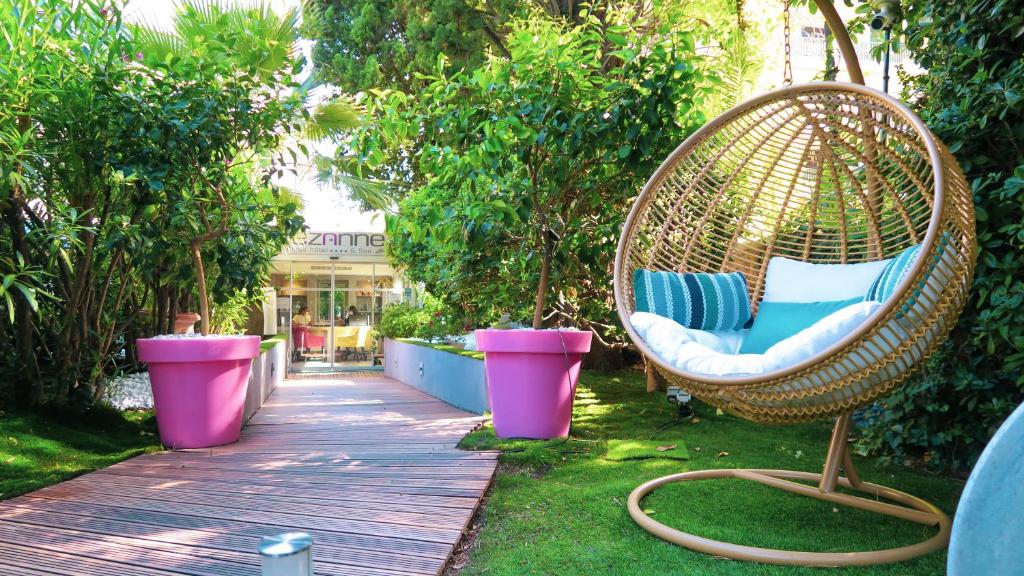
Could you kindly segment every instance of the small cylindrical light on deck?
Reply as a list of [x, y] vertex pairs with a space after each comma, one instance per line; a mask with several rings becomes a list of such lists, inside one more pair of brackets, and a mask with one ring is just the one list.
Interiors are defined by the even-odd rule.
[[309, 534], [298, 532], [290, 532], [262, 538], [258, 550], [261, 557], [262, 576], [313, 576], [312, 549], [312, 539]]

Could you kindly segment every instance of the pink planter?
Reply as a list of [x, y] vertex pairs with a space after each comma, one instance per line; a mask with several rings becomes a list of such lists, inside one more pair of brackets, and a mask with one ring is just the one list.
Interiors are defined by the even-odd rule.
[[162, 443], [169, 448], [202, 448], [236, 442], [240, 435], [246, 392], [252, 361], [259, 354], [260, 340], [259, 336], [204, 337], [137, 340], [139, 359], [148, 364], [158, 426]]
[[476, 330], [477, 349], [485, 352], [485, 367], [490, 405], [496, 434], [502, 438], [525, 438], [544, 439], [568, 436], [570, 427], [573, 401], [582, 358], [590, 349], [592, 333], [579, 331], [529, 330]]

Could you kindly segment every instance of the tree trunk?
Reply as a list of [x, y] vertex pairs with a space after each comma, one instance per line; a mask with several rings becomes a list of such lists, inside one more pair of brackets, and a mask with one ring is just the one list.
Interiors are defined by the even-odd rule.
[[591, 350], [588, 354], [584, 355], [583, 360], [582, 368], [604, 372], [609, 372], [619, 370], [623, 368], [625, 364], [621, 348], [610, 348], [602, 345], [598, 339], [594, 337]]
[[247, 312], [245, 332], [248, 335], [253, 335], [262, 336], [265, 322], [263, 303], [257, 303], [250, 306]]
[[202, 259], [200, 242], [193, 242], [191, 244], [198, 285], [200, 314], [201, 334], [206, 337], [210, 332], [210, 312], [205, 271]]
[[553, 238], [551, 234], [548, 230], [544, 230], [544, 244], [542, 265], [536, 298], [533, 322], [533, 329], [538, 330], [542, 328], [543, 324], [543, 316], [546, 303], [546, 299], [553, 248]]
[[[41, 400], [42, 394], [39, 368], [35, 355], [33, 327], [33, 311], [30, 302], [18, 291], [14, 291], [15, 317], [15, 331], [14, 335], [16, 364], [17, 368], [15, 378], [17, 385], [15, 392], [17, 402], [24, 406], [36, 406]], [[22, 255], [26, 262], [31, 262], [31, 255], [26, 242], [25, 233], [27, 224], [24, 215], [12, 197], [7, 201], [4, 211], [4, 217], [11, 232], [12, 246], [15, 252]], [[17, 189], [12, 194], [18, 194]]]
[[169, 299], [169, 288], [165, 286], [157, 287], [154, 291], [154, 306], [153, 335], [165, 334], [166, 332], [168, 310], [170, 306]]
[[172, 334], [175, 330], [175, 320], [180, 309], [179, 294], [176, 288], [170, 287], [168, 293], [168, 310], [166, 320], [166, 329], [165, 334]]

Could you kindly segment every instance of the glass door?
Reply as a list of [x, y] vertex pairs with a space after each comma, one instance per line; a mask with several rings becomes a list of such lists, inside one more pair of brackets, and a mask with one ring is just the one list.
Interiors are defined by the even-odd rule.
[[383, 264], [363, 263], [290, 261], [278, 263], [272, 275], [272, 284], [277, 294], [276, 308], [280, 331], [289, 337], [290, 371], [300, 373], [321, 373], [383, 366], [382, 345], [375, 337], [374, 328], [386, 306], [411, 298], [411, 290], [396, 279], [394, 270]]
[[291, 262], [290, 279], [286, 288], [291, 312], [289, 327], [292, 372], [329, 372], [333, 370], [332, 330], [333, 326], [333, 272], [331, 264], [299, 266]]

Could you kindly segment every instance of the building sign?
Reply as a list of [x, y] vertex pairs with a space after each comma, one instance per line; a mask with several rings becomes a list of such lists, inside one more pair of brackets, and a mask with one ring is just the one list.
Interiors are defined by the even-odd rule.
[[304, 237], [300, 237], [293, 241], [281, 254], [286, 255], [318, 255], [336, 257], [368, 257], [385, 258], [385, 235], [381, 233], [320, 232], [316, 231], [308, 231]]

